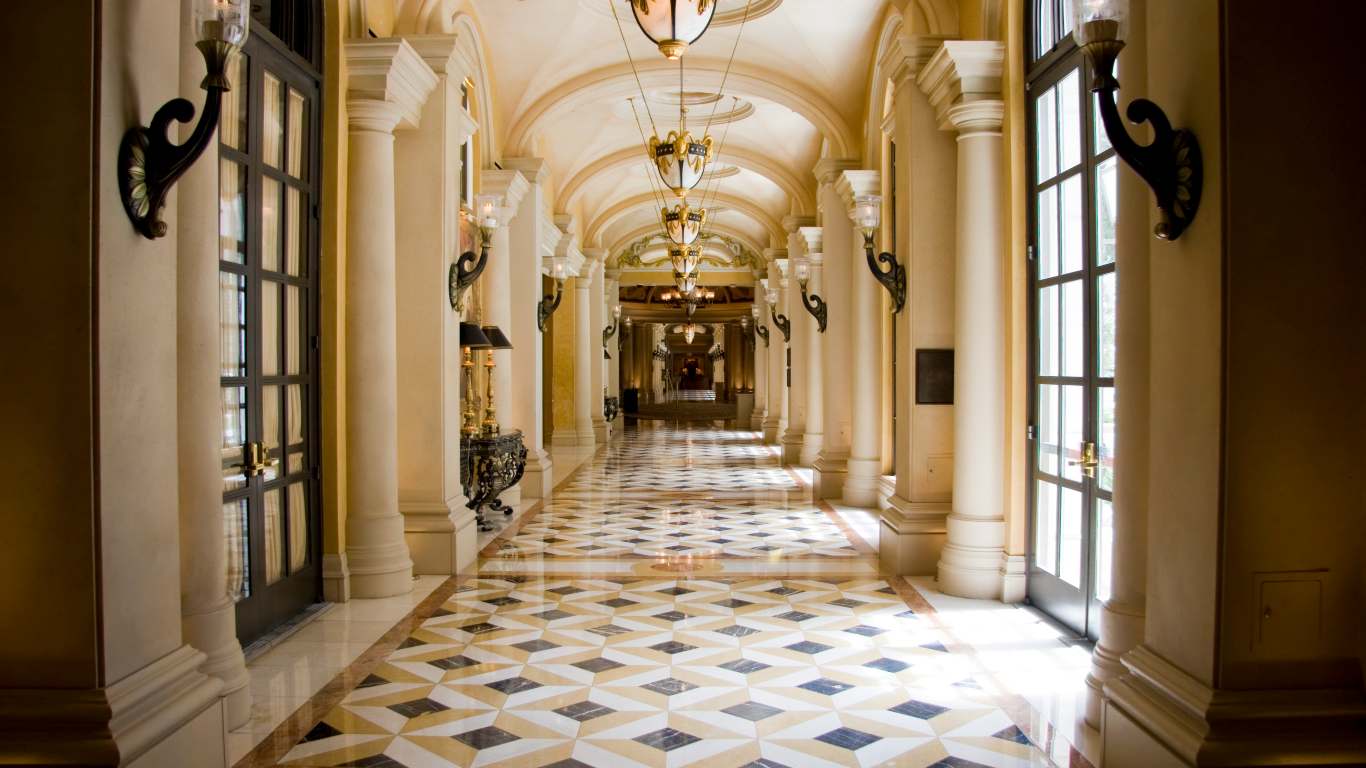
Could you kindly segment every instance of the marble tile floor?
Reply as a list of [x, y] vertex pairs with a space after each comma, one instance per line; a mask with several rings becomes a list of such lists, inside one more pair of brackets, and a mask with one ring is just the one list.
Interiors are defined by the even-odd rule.
[[[1085, 765], [1071, 721], [1086, 669], [1086, 650], [1064, 644], [1034, 612], [997, 603], [955, 600], [935, 592], [933, 580], [891, 578], [877, 572], [875, 514], [811, 501], [799, 475], [777, 466], [776, 453], [755, 443], [755, 434], [695, 426], [635, 430], [597, 452], [544, 503], [511, 525], [483, 550], [477, 576], [445, 580], [426, 596], [404, 596], [415, 609], [398, 620], [355, 615], [356, 630], [318, 629], [310, 641], [346, 648], [321, 653], [328, 660], [360, 654], [331, 681], [312, 669], [269, 688], [290, 712], [237, 766], [530, 766], [988, 766]], [[680, 467], [711, 470], [710, 483], [679, 481]], [[323, 686], [306, 701], [290, 697], [319, 681]]]

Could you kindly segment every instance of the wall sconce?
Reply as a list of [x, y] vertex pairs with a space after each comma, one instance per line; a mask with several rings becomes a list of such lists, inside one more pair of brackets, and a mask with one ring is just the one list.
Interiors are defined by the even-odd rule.
[[[877, 195], [861, 195], [856, 198], [851, 217], [858, 228], [862, 231], [866, 258], [868, 266], [873, 275], [890, 294], [893, 302], [893, 314], [899, 313], [903, 309], [906, 297], [906, 276], [904, 267], [900, 265], [893, 253], [885, 252], [874, 255], [874, 234], [880, 225], [881, 215], [881, 197]], [[888, 267], [885, 271], [878, 264]]]
[[1073, 35], [1090, 60], [1095, 72], [1090, 91], [1097, 94], [1100, 113], [1107, 137], [1117, 153], [1153, 190], [1161, 217], [1153, 232], [1159, 239], [1176, 240], [1191, 223], [1199, 207], [1203, 178], [1202, 157], [1198, 142], [1192, 132], [1184, 129], [1174, 130], [1162, 109], [1148, 99], [1134, 99], [1125, 111], [1133, 124], [1151, 123], [1154, 137], [1150, 144], [1142, 146], [1133, 141], [1120, 119], [1115, 97], [1119, 84], [1113, 74], [1115, 60], [1123, 48], [1128, 19], [1128, 0], [1073, 0]]
[[470, 250], [463, 253], [452, 263], [448, 273], [449, 285], [449, 297], [452, 308], [462, 313], [464, 296], [468, 289], [478, 278], [486, 266], [492, 237], [499, 225], [502, 212], [501, 204], [502, 200], [499, 195], [477, 195], [475, 201], [475, 211], [466, 215], [472, 218], [478, 229], [479, 235], [479, 255]]
[[790, 341], [790, 334], [791, 328], [789, 318], [785, 315], [776, 312], [776, 305], [778, 296], [776, 289], [769, 289], [766, 294], [766, 301], [769, 306], [773, 323], [781, 333], [785, 344]]
[[211, 142], [218, 124], [222, 94], [232, 89], [225, 70], [228, 59], [247, 39], [249, 19], [248, 0], [196, 0], [193, 11], [194, 26], [199, 38], [196, 44], [205, 61], [206, 73], [199, 86], [206, 91], [204, 107], [192, 134], [183, 144], [172, 144], [166, 137], [172, 121], [188, 123], [194, 115], [194, 105], [182, 97], [170, 100], [155, 112], [149, 127], [135, 126], [126, 132], [120, 145], [116, 175], [121, 201], [136, 231], [150, 240], [166, 235], [167, 225], [160, 219], [166, 196], [175, 183], [194, 163]]
[[810, 272], [810, 263], [805, 260], [799, 260], [795, 268], [795, 274], [800, 287], [803, 304], [809, 313], [816, 319], [818, 326], [818, 332], [824, 333], [826, 329], [828, 316], [828, 306], [824, 299], [818, 295], [806, 293]]
[[555, 282], [555, 291], [554, 295], [546, 294], [537, 306], [537, 326], [539, 331], [543, 333], [550, 317], [558, 308], [561, 302], [565, 280], [565, 267], [563, 258], [555, 257], [553, 261], [553, 275]]
[[766, 326], [760, 323], [761, 312], [759, 306], [756, 304], [751, 307], [751, 315], [754, 321], [754, 331], [757, 336], [763, 340], [766, 348], [770, 346], [770, 333]]
[[602, 342], [604, 359], [611, 359], [610, 353], [607, 350], [608, 346], [608, 342], [616, 333], [621, 313], [621, 307], [619, 304], [614, 306], [612, 312], [613, 322], [602, 330]]

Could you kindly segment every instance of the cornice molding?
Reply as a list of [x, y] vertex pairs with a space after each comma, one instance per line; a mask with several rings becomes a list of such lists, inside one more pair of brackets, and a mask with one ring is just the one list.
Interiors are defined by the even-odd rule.
[[862, 163], [857, 159], [823, 158], [817, 162], [812, 171], [819, 184], [833, 184], [842, 172], [859, 168]]
[[815, 223], [815, 218], [810, 216], [794, 216], [790, 215], [783, 217], [781, 224], [783, 228], [789, 235], [794, 234], [802, 227], [813, 226]]
[[[585, 261], [584, 253], [577, 244], [577, 237], [573, 231], [575, 218], [571, 215], [560, 215], [554, 217], [552, 231], [558, 232], [559, 236], [554, 251], [554, 258], [559, 258], [565, 261], [565, 276], [577, 276], [582, 272]], [[543, 269], [549, 274], [553, 274], [553, 260], [543, 260]]]
[[934, 54], [946, 42], [943, 36], [916, 36], [903, 33], [897, 36], [888, 46], [879, 62], [879, 68], [886, 76], [891, 83], [894, 90], [913, 83], [923, 70]]
[[989, 130], [999, 130], [1003, 112], [1002, 89], [1003, 44], [996, 41], [969, 41], [951, 40], [943, 43], [916, 79], [935, 109], [940, 129]]
[[397, 110], [398, 124], [406, 128], [415, 128], [419, 124], [423, 105], [437, 84], [437, 75], [412, 46], [401, 38], [347, 40], [344, 44], [344, 53], [348, 70], [347, 92], [348, 103], [371, 101], [391, 104]]
[[517, 215], [520, 209], [520, 204], [526, 194], [530, 189], [530, 184], [519, 170], [498, 170], [484, 170], [480, 175], [481, 192], [488, 194], [498, 194], [504, 198], [504, 206], [512, 211], [509, 220]]
[[842, 173], [836, 183], [836, 190], [845, 205], [846, 209], [852, 220], [853, 216], [854, 201], [857, 197], [865, 195], [880, 194], [881, 190], [881, 179], [879, 171], [867, 170], [850, 170]]
[[823, 227], [813, 226], [804, 226], [799, 229], [799, 233], [803, 239], [805, 247], [805, 255], [815, 266], [823, 261]]
[[549, 175], [549, 168], [545, 159], [537, 157], [513, 157], [504, 159], [501, 164], [506, 168], [514, 169], [520, 171], [531, 184], [543, 184]]

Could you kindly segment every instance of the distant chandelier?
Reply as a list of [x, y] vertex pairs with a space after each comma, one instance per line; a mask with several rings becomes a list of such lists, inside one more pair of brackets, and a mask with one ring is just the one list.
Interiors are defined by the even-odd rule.
[[686, 293], [690, 293], [694, 291], [696, 287], [697, 276], [696, 272], [685, 273], [675, 270], [673, 275], [676, 286], [680, 292]]
[[[700, 264], [701, 250], [698, 246], [670, 246], [668, 250], [669, 259], [676, 276], [676, 283], [678, 275], [695, 277]], [[684, 290], [680, 284], [680, 290]]]
[[635, 18], [642, 32], [654, 43], [665, 57], [671, 60], [677, 59], [685, 53], [688, 47], [705, 33], [715, 13], [717, 4], [716, 0], [628, 0]]
[[686, 323], [675, 327], [673, 332], [683, 334], [686, 343], [691, 344], [694, 340], [699, 326], [690, 321]]
[[672, 208], [665, 207], [661, 209], [661, 222], [669, 239], [678, 246], [689, 246], [697, 239], [706, 223], [707, 213], [705, 209], [692, 209], [685, 201], [676, 205]]
[[707, 165], [713, 157], [713, 143], [710, 135], [704, 135], [699, 141], [683, 125], [681, 131], [671, 130], [662, 142], [657, 135], [649, 139], [648, 156], [655, 165], [664, 185], [670, 188], [676, 196], [683, 197], [701, 181]]

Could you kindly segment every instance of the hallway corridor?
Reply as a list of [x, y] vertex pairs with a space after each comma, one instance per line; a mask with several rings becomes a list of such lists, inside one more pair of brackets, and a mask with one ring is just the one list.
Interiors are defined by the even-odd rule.
[[[908, 582], [880, 578], [875, 550], [836, 510], [810, 502], [810, 488], [749, 433], [698, 426], [631, 429], [605, 447], [485, 548], [476, 578], [449, 580], [237, 765], [322, 766], [718, 766], [1020, 766], [1085, 764], [1022, 697], [1008, 693], [1003, 681], [1041, 666], [1007, 636], [1027, 637], [1045, 626], [1027, 611], [989, 603], [974, 624], [990, 619], [989, 642], [1014, 648], [1009, 668], [999, 668], [965, 641], [975, 621], [955, 623]], [[1087, 653], [1045, 637], [1040, 644], [1075, 662], [1070, 685], [1079, 683]]]

